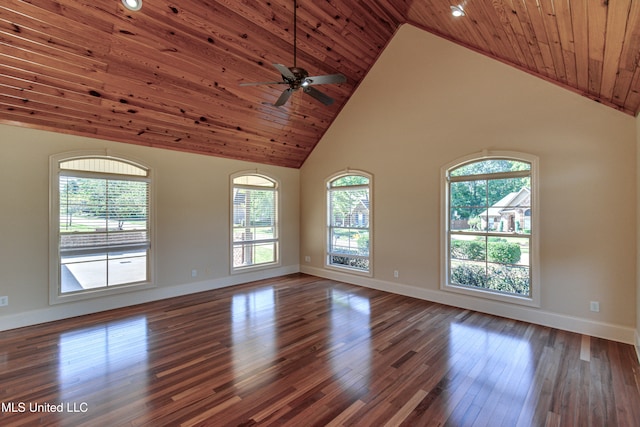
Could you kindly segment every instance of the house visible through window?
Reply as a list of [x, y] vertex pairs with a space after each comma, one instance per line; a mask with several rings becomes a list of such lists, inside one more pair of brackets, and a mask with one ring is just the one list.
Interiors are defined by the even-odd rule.
[[279, 247], [277, 210], [278, 212], [278, 186], [276, 181], [264, 175], [253, 173], [232, 176], [232, 271], [239, 271], [249, 268], [279, 264]]
[[88, 293], [94, 293], [127, 285], [146, 284], [150, 283], [150, 185], [148, 169], [121, 159], [97, 156], [66, 158], [54, 162], [55, 191], [52, 196], [56, 207], [52, 221], [52, 238], [55, 249], [55, 265], [52, 263], [55, 289], [52, 297]]
[[327, 183], [327, 203], [328, 209], [327, 216], [327, 255], [326, 262], [327, 266], [342, 268], [357, 272], [371, 273], [371, 260], [370, 256], [371, 240], [371, 190], [371, 178], [363, 173], [349, 173], [340, 175], [331, 179]]
[[534, 294], [534, 264], [537, 260], [534, 242], [537, 232], [532, 214], [535, 210], [533, 160], [498, 157], [467, 161], [446, 169], [446, 245], [445, 249], [446, 267], [445, 286], [486, 292], [496, 295], [511, 296], [533, 301]]

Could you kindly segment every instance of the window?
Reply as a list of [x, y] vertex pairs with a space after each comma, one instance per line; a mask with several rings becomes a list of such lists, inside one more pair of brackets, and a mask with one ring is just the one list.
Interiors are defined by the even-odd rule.
[[148, 169], [136, 163], [108, 156], [63, 156], [52, 156], [51, 202], [51, 242], [52, 252], [50, 301], [54, 303], [91, 297], [115, 291], [120, 292], [135, 285], [151, 285], [150, 254], [151, 250], [150, 217], [150, 180]]
[[502, 300], [513, 301], [534, 305], [539, 304], [539, 291], [536, 287], [537, 274], [536, 270], [537, 256], [537, 199], [535, 191], [537, 162], [534, 157], [515, 154], [499, 154], [495, 156], [483, 156], [455, 162], [444, 169], [445, 198], [443, 218], [446, 218], [443, 257], [446, 261], [444, 287], [451, 290], [465, 291]]
[[327, 183], [327, 246], [326, 266], [347, 269], [353, 272], [365, 273], [371, 275], [371, 207], [371, 177], [363, 173], [348, 172], [331, 178]]
[[232, 176], [232, 239], [232, 273], [250, 268], [279, 265], [278, 214], [278, 183], [272, 178], [256, 173], [243, 173]]

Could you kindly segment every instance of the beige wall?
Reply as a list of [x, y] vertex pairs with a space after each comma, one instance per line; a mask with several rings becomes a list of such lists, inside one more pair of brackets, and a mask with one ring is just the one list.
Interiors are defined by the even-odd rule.
[[[324, 179], [348, 166], [374, 174], [374, 278], [363, 281], [347, 275], [340, 278], [378, 288], [626, 341], [640, 328], [640, 281], [636, 276], [636, 197], [636, 145], [640, 145], [640, 121], [410, 26], [403, 25], [300, 171], [0, 125], [0, 192], [3, 208], [0, 214], [0, 295], [9, 295], [10, 306], [0, 308], [0, 329], [73, 315], [242, 282], [265, 276], [295, 271], [306, 255], [312, 258], [302, 271], [329, 276], [322, 262], [325, 236]], [[48, 306], [48, 156], [72, 150], [105, 149], [144, 161], [156, 173], [156, 289], [81, 303]], [[542, 295], [540, 309], [522, 308], [449, 294], [440, 290], [440, 168], [453, 159], [486, 149], [523, 151], [540, 157], [541, 269]], [[282, 180], [282, 267], [253, 275], [229, 275], [228, 224], [229, 215], [228, 178], [232, 172], [257, 168]], [[589, 312], [589, 301], [600, 301], [601, 313]], [[190, 277], [194, 268], [200, 272], [196, 279]], [[393, 279], [393, 270], [399, 270], [399, 279]]]
[[[344, 276], [340, 278], [381, 288], [532, 321], [603, 335], [622, 334], [616, 338], [629, 341], [636, 327], [636, 207], [636, 130], [633, 118], [406, 24], [395, 36], [301, 169], [301, 263], [303, 271], [330, 276], [323, 263], [325, 207], [323, 184], [326, 177], [345, 168], [362, 169], [374, 175], [374, 280]], [[504, 304], [459, 297], [440, 290], [440, 168], [459, 157], [485, 150], [521, 151], [540, 157], [540, 224], [541, 308], [514, 308]], [[589, 301], [600, 301], [600, 313], [589, 312]], [[399, 279], [393, 279], [393, 270], [399, 270]], [[311, 263], [304, 263], [304, 256], [311, 256]]]
[[[0, 126], [0, 194], [3, 198], [0, 216], [0, 294], [9, 296], [9, 307], [0, 307], [0, 330], [32, 320], [47, 320], [67, 314], [80, 314], [142, 301], [149, 298], [163, 297], [241, 282], [299, 270], [299, 170], [274, 167], [238, 161], [104, 141], [9, 126]], [[155, 191], [156, 242], [155, 273], [157, 289], [137, 292], [81, 303], [72, 303], [48, 307], [48, 235], [49, 155], [70, 151], [103, 149], [140, 160], [153, 170]], [[233, 172], [257, 169], [281, 181], [281, 268], [262, 271], [256, 274], [229, 275], [229, 220], [230, 216], [229, 177]], [[191, 269], [198, 269], [198, 277], [191, 278]]]
[[[636, 166], [637, 176], [637, 190], [636, 194], [637, 212], [637, 231], [638, 239], [636, 248], [640, 248], [640, 173], [637, 172], [640, 171], [640, 115], [636, 119], [636, 133], [637, 143], [636, 147], [637, 153], [637, 162]], [[636, 296], [636, 335], [635, 339], [636, 349], [639, 361], [640, 361], [640, 271], [636, 270], [637, 277]], [[636, 249], [637, 253], [636, 268], [640, 263], [640, 250]]]

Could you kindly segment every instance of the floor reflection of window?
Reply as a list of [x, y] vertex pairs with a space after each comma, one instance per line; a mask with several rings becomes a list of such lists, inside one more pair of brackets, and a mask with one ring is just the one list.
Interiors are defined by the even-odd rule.
[[331, 308], [330, 321], [330, 345], [332, 349], [331, 358], [331, 365], [335, 375], [340, 376], [340, 380], [345, 389], [354, 388], [354, 392], [361, 389], [363, 380], [367, 382], [370, 378], [371, 360], [370, 304], [368, 298], [356, 295], [352, 293], [333, 289], [330, 293]]
[[250, 293], [234, 295], [232, 301], [232, 341], [233, 365], [236, 377], [248, 372], [272, 360], [276, 351], [275, 308], [275, 294], [273, 288], [264, 288]]
[[[524, 402], [532, 385], [533, 377], [532, 352], [528, 340], [508, 336], [504, 333], [493, 332], [484, 327], [475, 327], [459, 324], [451, 324], [449, 331], [449, 372], [446, 376], [450, 381], [443, 387], [443, 402], [457, 402], [456, 406], [446, 408], [448, 413], [452, 415], [447, 419], [454, 425], [460, 425], [464, 420], [470, 405], [479, 405], [483, 411], [494, 408], [485, 402], [487, 394], [478, 391], [491, 390], [492, 395], [499, 391], [501, 405], [508, 408]], [[451, 394], [463, 393], [466, 397], [461, 400]]]
[[[59, 342], [59, 381], [63, 400], [86, 397], [73, 395], [74, 386], [89, 381], [102, 381], [106, 382], [119, 371], [127, 370], [131, 376], [138, 372], [145, 372], [147, 367], [147, 320], [145, 316], [111, 322], [105, 325], [85, 328], [61, 334]], [[96, 383], [91, 388], [100, 389], [100, 385]]]

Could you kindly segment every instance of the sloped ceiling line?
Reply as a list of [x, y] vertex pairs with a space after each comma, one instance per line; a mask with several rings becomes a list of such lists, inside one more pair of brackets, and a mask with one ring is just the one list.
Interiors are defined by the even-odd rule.
[[[293, 2], [289, 0], [250, 1], [228, 0], [186, 0], [176, 3], [165, 0], [147, 1], [139, 12], [127, 11], [118, 0], [5, 0], [0, 7], [0, 122], [70, 134], [290, 167], [299, 169], [402, 23], [413, 25], [628, 114], [636, 115], [640, 107], [640, 2], [625, 0], [472, 0], [444, 2], [440, 0], [358, 0], [298, 1], [298, 64], [314, 75], [343, 73], [348, 82], [321, 88], [336, 101], [331, 107], [297, 93], [281, 108], [271, 106], [283, 89], [278, 85], [239, 87], [242, 82], [281, 80], [272, 63], [293, 66]], [[454, 19], [449, 6], [463, 4], [466, 16]], [[390, 76], [389, 84], [402, 84], [411, 77], [409, 69], [407, 75]]]

